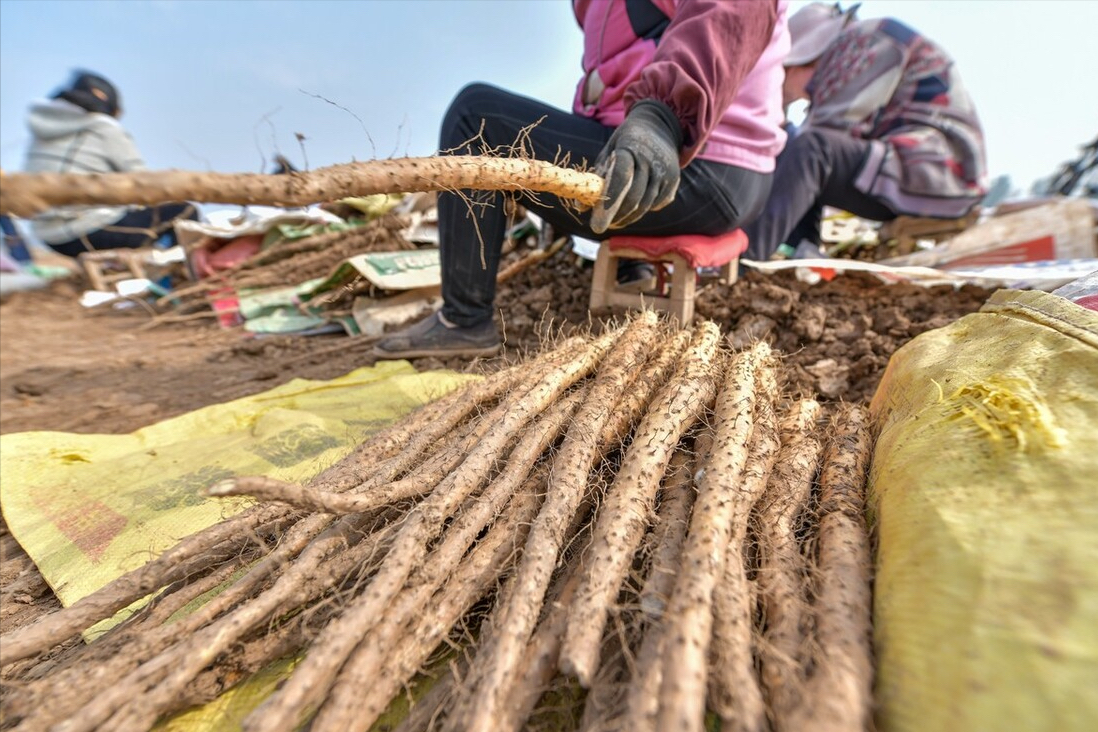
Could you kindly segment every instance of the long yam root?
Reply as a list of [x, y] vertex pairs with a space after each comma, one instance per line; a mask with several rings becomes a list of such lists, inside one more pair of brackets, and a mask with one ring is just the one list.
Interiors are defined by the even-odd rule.
[[640, 594], [640, 608], [650, 620], [658, 621], [662, 618], [673, 589], [681, 561], [681, 554], [696, 496], [692, 475], [693, 463], [684, 452], [679, 451], [672, 456], [662, 492], [661, 502], [657, 511], [657, 525], [654, 532], [654, 548], [651, 556], [650, 569]]
[[713, 597], [713, 637], [710, 651], [709, 706], [722, 718], [722, 729], [749, 732], [764, 732], [767, 727], [765, 706], [755, 666], [753, 653], [755, 608], [757, 596], [745, 570], [744, 546], [752, 508], [765, 489], [780, 447], [780, 439], [773, 401], [777, 393], [775, 369], [765, 366], [758, 371], [754, 424], [747, 460], [733, 506], [722, 580], [715, 586]]
[[873, 673], [871, 642], [871, 556], [865, 516], [865, 489], [870, 447], [866, 411], [858, 406], [844, 406], [833, 419], [830, 430], [833, 437], [825, 454], [820, 479], [819, 533], [817, 549], [817, 595], [814, 607], [818, 649], [808, 691], [793, 727], [820, 729], [828, 732], [868, 728], [871, 710]]
[[404, 635], [399, 647], [387, 660], [384, 670], [369, 688], [361, 690], [355, 704], [364, 718], [380, 716], [402, 683], [406, 683], [427, 659], [453, 626], [469, 609], [472, 604], [483, 597], [498, 583], [500, 575], [511, 566], [526, 536], [538, 504], [536, 496], [544, 491], [544, 473], [531, 478], [517, 493], [510, 506], [431, 601], [428, 610], [412, 624], [410, 631]]
[[782, 444], [775, 467], [764, 494], [756, 504], [759, 564], [757, 579], [764, 620], [759, 653], [761, 664], [760, 678], [767, 697], [774, 728], [779, 732], [800, 729], [790, 722], [790, 714], [804, 696], [807, 627], [805, 616], [808, 599], [806, 589], [806, 567], [794, 532], [796, 518], [805, 509], [816, 473], [821, 447], [815, 436], [815, 421], [820, 411], [819, 404], [813, 400], [801, 400], [786, 414], [781, 424]]
[[198, 631], [185, 637], [169, 651], [147, 661], [99, 695], [83, 709], [79, 716], [67, 719], [56, 727], [57, 732], [89, 732], [116, 714], [110, 725], [112, 729], [123, 729], [122, 719], [130, 718], [135, 728], [141, 728], [140, 720], [150, 717], [154, 722], [159, 713], [157, 706], [169, 703], [204, 668], [251, 630], [280, 610], [297, 605], [310, 598], [317, 567], [324, 561], [351, 545], [368, 544], [390, 531], [387, 527], [364, 541], [361, 532], [363, 521], [360, 517], [349, 517], [342, 520], [312, 541], [300, 557], [284, 571], [273, 587]]
[[589, 207], [598, 202], [604, 181], [596, 174], [557, 167], [545, 161], [457, 155], [436, 157], [377, 160], [336, 165], [311, 171], [277, 175], [212, 173], [181, 171], [147, 171], [97, 174], [29, 173], [4, 174], [0, 198], [0, 212], [26, 218], [61, 205], [137, 205], [150, 206], [174, 201], [294, 207], [338, 200], [348, 197], [416, 191], [448, 191], [464, 189], [547, 192]]
[[502, 713], [504, 700], [510, 696], [524, 648], [532, 633], [570, 524], [586, 493], [587, 477], [596, 457], [602, 432], [611, 420], [638, 364], [644, 361], [644, 354], [656, 329], [656, 315], [645, 312], [627, 325], [597, 375], [586, 403], [577, 415], [554, 462], [549, 496], [535, 523], [516, 574], [513, 602], [503, 607], [497, 632], [481, 651], [475, 695], [478, 701], [468, 706], [474, 717], [469, 722], [469, 728], [490, 729]]
[[[665, 618], [666, 634], [660, 695], [659, 728], [704, 731], [708, 652], [712, 634], [714, 591], [724, 572], [724, 564], [738, 502], [745, 502], [742, 478], [753, 428], [752, 414], [756, 401], [756, 373], [771, 351], [765, 342], [761, 342], [735, 357], [717, 396], [713, 442], [697, 479], [698, 493], [682, 556], [681, 569]], [[761, 395], [763, 399], [773, 400], [774, 394]]]
[[283, 506], [251, 509], [186, 538], [157, 558], [125, 574], [67, 608], [43, 617], [34, 623], [0, 637], [0, 667], [47, 650], [152, 593], [197, 571], [196, 563], [206, 566], [238, 556], [241, 547], [251, 541], [245, 532], [273, 522], [288, 522], [292, 513]]
[[599, 512], [587, 560], [588, 565], [576, 597], [561, 653], [561, 671], [577, 677], [584, 688], [590, 685], [598, 664], [599, 643], [606, 625], [610, 605], [615, 599], [646, 528], [655, 497], [673, 451], [685, 432], [697, 422], [715, 395], [718, 366], [721, 355], [718, 350], [720, 331], [713, 323], [703, 322], [696, 329], [692, 342], [674, 376], [658, 393], [645, 414]]
[[663, 617], [674, 586], [696, 493], [694, 479], [697, 458], [681, 450], [672, 456], [662, 492], [661, 502], [657, 512], [658, 523], [653, 534], [654, 548], [651, 553], [650, 568], [640, 595], [640, 608], [646, 619], [639, 648], [626, 695], [619, 729], [640, 732], [655, 732], [659, 707], [659, 692], [663, 670], [660, 662], [663, 652], [664, 632]]
[[477, 536], [499, 512], [526, 479], [535, 462], [559, 435], [578, 404], [588, 394], [586, 388], [556, 402], [536, 425], [525, 433], [511, 453], [503, 471], [458, 517], [454, 524], [411, 581], [415, 590], [402, 592], [360, 644], [343, 668], [325, 704], [313, 725], [316, 732], [327, 730], [366, 731], [373, 720], [366, 720], [357, 702], [363, 688], [370, 686], [383, 670], [385, 656], [399, 628], [410, 622], [454, 569]]

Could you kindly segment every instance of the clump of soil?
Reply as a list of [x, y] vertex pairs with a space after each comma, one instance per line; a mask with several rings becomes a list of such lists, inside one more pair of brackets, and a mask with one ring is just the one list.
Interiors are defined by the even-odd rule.
[[546, 335], [553, 333], [569, 334], [575, 329], [589, 327], [597, 332], [601, 330], [601, 323], [590, 315], [588, 307], [591, 287], [592, 263], [569, 254], [561, 254], [522, 272], [497, 287], [496, 307], [498, 318], [508, 348], [523, 350], [537, 348]]
[[[904, 283], [886, 283], [870, 273], [850, 272], [813, 285], [799, 280], [791, 270], [767, 274], [749, 271], [731, 286], [710, 281], [699, 289], [694, 317], [714, 320], [737, 349], [763, 338], [783, 354], [787, 380], [786, 389], [830, 400], [869, 402], [892, 354], [914, 336], [945, 325], [980, 308], [992, 291], [968, 285], [957, 288], [947, 285], [928, 287]], [[598, 333], [604, 313], [588, 314], [592, 265], [559, 256], [499, 286], [496, 302], [510, 348], [536, 350], [544, 332], [590, 326]]]
[[943, 286], [927, 287], [904, 283], [887, 284], [869, 273], [846, 273], [828, 282], [809, 285], [788, 272], [765, 275], [751, 271], [733, 285], [711, 284], [701, 290], [696, 301], [696, 315], [718, 322], [736, 348], [764, 338], [782, 353], [790, 389], [828, 399], [850, 402], [869, 402], [893, 352], [919, 334], [945, 325], [980, 308], [992, 291], [974, 286]]

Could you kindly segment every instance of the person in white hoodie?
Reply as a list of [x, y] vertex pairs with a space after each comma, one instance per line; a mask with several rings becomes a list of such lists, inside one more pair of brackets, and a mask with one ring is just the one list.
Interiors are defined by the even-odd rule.
[[[120, 96], [114, 85], [101, 75], [77, 70], [68, 83], [49, 98], [34, 102], [30, 107], [27, 120], [33, 138], [27, 153], [25, 171], [33, 173], [103, 173], [145, 170], [145, 163], [130, 134], [119, 121], [122, 111]], [[180, 218], [197, 220], [197, 211], [193, 204], [185, 203], [165, 203], [155, 207], [118, 206], [68, 206], [55, 208], [32, 218], [30, 227], [36, 237], [59, 253], [74, 257], [86, 251], [150, 246], [165, 233], [174, 236], [172, 224]]]

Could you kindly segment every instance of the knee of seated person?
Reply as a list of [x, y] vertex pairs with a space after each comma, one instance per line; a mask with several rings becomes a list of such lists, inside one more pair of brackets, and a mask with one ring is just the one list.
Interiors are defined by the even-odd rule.
[[446, 116], [476, 113], [482, 109], [486, 101], [500, 96], [502, 92], [501, 88], [482, 82], [474, 82], [466, 85], [460, 89], [451, 102], [447, 111]]
[[460, 153], [477, 152], [465, 149], [465, 143], [479, 132], [484, 115], [484, 109], [488, 100], [498, 96], [501, 92], [500, 88], [481, 82], [466, 84], [453, 98], [443, 118], [440, 130], [440, 150], [453, 150]]
[[829, 131], [810, 128], [801, 130], [798, 134], [791, 139], [789, 143], [791, 149], [810, 150], [817, 151], [826, 148], [829, 143]]

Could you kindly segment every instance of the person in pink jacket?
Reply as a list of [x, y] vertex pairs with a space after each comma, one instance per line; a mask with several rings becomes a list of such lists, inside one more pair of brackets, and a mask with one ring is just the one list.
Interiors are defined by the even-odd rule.
[[[737, 229], [759, 213], [767, 200], [776, 157], [783, 146], [782, 61], [791, 46], [786, 25], [786, 0], [573, 0], [573, 10], [584, 35], [583, 73], [571, 113], [486, 84], [474, 83], [458, 92], [441, 124], [440, 151], [456, 154], [478, 154], [514, 144], [524, 130], [525, 149], [537, 159], [591, 163], [605, 179], [602, 204], [578, 214], [551, 196], [523, 197], [522, 204], [551, 224], [555, 231], [601, 240], [615, 233], [646, 236], [689, 234], [718, 235]], [[443, 307], [435, 314], [378, 342], [373, 353], [382, 359], [430, 356], [485, 356], [497, 353], [502, 345], [493, 317], [495, 283], [506, 223], [502, 195], [474, 194], [491, 205], [471, 212], [457, 194], [441, 194], [438, 200]]]

